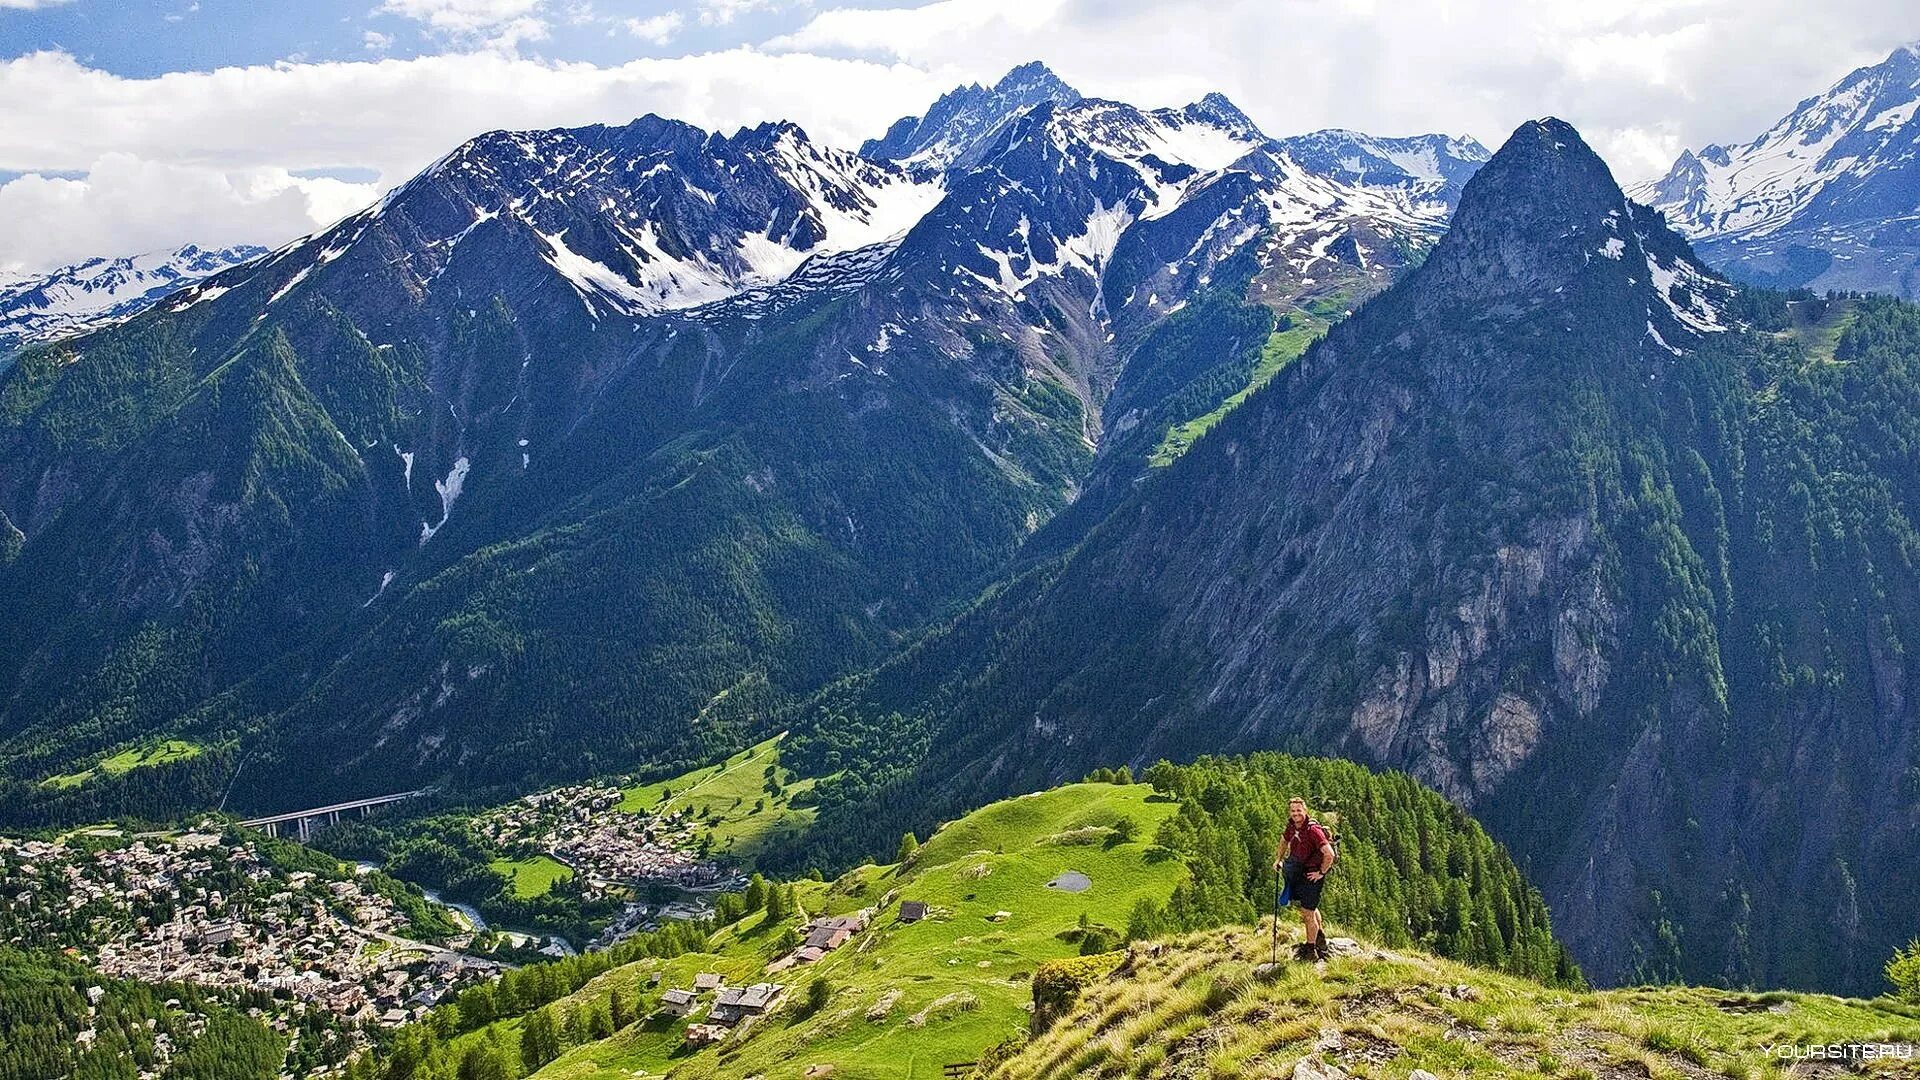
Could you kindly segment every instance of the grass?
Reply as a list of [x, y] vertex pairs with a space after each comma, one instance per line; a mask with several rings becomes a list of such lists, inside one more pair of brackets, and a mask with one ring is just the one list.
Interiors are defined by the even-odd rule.
[[[1920, 1043], [1920, 1019], [1891, 1003], [1806, 994], [1742, 995], [1704, 988], [1641, 988], [1576, 994], [1418, 954], [1369, 948], [1320, 966], [1287, 962], [1270, 978], [1255, 973], [1266, 956], [1266, 938], [1245, 927], [1192, 935], [1138, 949], [1115, 977], [1086, 989], [1069, 1014], [988, 1075], [993, 1080], [1062, 1080], [1069, 1077], [1228, 1076], [1252, 1079], [1289, 1077], [1303, 1059], [1332, 1065], [1358, 1080], [1403, 1080], [1417, 1067], [1443, 1077], [1734, 1077], [1772, 1080], [1797, 1074], [1768, 1047], [1849, 1042]], [[1914, 1075], [1912, 1062], [1893, 1060], [1866, 1065], [1866, 1075]]]
[[[542, 1080], [632, 1080], [636, 1077], [801, 1079], [812, 1066], [828, 1066], [835, 1080], [933, 1080], [949, 1063], [974, 1061], [988, 1048], [1026, 1029], [1032, 971], [1045, 960], [1077, 955], [1079, 921], [1123, 929], [1134, 904], [1144, 897], [1163, 903], [1186, 872], [1181, 862], [1150, 851], [1150, 836], [1177, 808], [1142, 785], [1078, 784], [989, 806], [934, 833], [907, 865], [862, 866], [831, 882], [795, 882], [800, 915], [776, 925], [757, 912], [712, 934], [704, 953], [632, 963], [608, 973], [557, 1007], [564, 1011], [608, 996], [614, 987], [649, 1011], [666, 988], [690, 987], [695, 972], [719, 971], [733, 984], [770, 979], [788, 984], [792, 1007], [757, 1024], [748, 1037], [695, 1052], [682, 1043], [686, 1020], [661, 1018], [634, 1024], [609, 1039], [572, 1048], [537, 1074]], [[818, 913], [844, 914], [864, 908], [877, 911], [869, 930], [812, 966], [766, 975], [784, 930]], [[765, 743], [692, 780], [639, 788], [642, 807], [658, 802], [667, 787], [699, 808], [741, 776], [764, 777]], [[819, 1013], [803, 1016], [799, 1006], [816, 977], [828, 979], [835, 991]], [[913, 925], [898, 922], [899, 902], [909, 899], [930, 903], [932, 916]], [[1068, 869], [1085, 874], [1093, 884], [1080, 894], [1046, 887]], [[1123, 816], [1136, 822], [1138, 840], [1117, 844], [1112, 827]], [[491, 1026], [503, 1040], [517, 1045], [517, 1019]]]
[[[1790, 329], [1780, 332], [1780, 336], [1796, 339], [1806, 348], [1809, 363], [1816, 365], [1833, 362], [1839, 340], [1856, 315], [1856, 305], [1848, 300], [1814, 302], [1788, 301], [1788, 308], [1793, 324]], [[1817, 307], [1823, 312], [1819, 318], [1812, 317], [1812, 311]]]
[[141, 747], [128, 748], [101, 760], [86, 770], [50, 777], [42, 782], [44, 786], [56, 788], [78, 787], [99, 776], [118, 776], [137, 768], [152, 766], [189, 759], [201, 753], [204, 747], [186, 740], [172, 739]]
[[1160, 443], [1149, 457], [1149, 465], [1162, 468], [1177, 459], [1224, 417], [1306, 351], [1309, 346], [1325, 333], [1331, 321], [1297, 306], [1288, 313], [1294, 323], [1290, 328], [1273, 332], [1262, 346], [1260, 354], [1247, 384], [1205, 414], [1170, 427]]
[[816, 812], [810, 807], [794, 807], [795, 798], [813, 789], [816, 779], [797, 779], [780, 764], [779, 748], [784, 732], [716, 764], [668, 780], [626, 787], [619, 808], [629, 813], [691, 810], [711, 853], [751, 866], [758, 853], [810, 827]]
[[544, 854], [527, 858], [493, 860], [489, 867], [511, 880], [515, 895], [524, 899], [545, 895], [555, 884], [572, 878], [572, 869]]

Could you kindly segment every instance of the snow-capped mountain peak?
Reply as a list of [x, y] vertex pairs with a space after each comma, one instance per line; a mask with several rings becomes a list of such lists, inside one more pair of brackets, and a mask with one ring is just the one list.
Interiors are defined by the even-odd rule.
[[875, 160], [892, 161], [917, 169], [940, 170], [971, 162], [972, 157], [992, 142], [1005, 125], [1024, 111], [1044, 103], [1073, 104], [1083, 97], [1038, 60], [1015, 68], [989, 88], [976, 83], [954, 89], [941, 97], [921, 116], [906, 116], [895, 122], [882, 137], [864, 143], [859, 154]]
[[118, 258], [92, 258], [43, 275], [0, 276], [0, 352], [20, 343], [55, 338], [104, 322], [133, 315], [175, 291], [219, 271], [263, 254], [266, 249], [247, 245], [210, 249], [190, 244], [177, 249]]
[[1751, 142], [1683, 152], [1665, 176], [1633, 187], [1630, 195], [1663, 211], [1670, 223], [1694, 240], [1708, 259], [1738, 276], [1784, 285], [1819, 284], [1829, 287], [1891, 289], [1915, 295], [1915, 264], [1920, 255], [1920, 118], [1920, 52], [1910, 45], [1894, 50], [1884, 62], [1855, 70], [1821, 94], [1803, 100], [1790, 113]]
[[[532, 250], [596, 318], [614, 314], [636, 316], [698, 307], [783, 280], [811, 257], [860, 248], [902, 234], [940, 201], [943, 179], [815, 143], [794, 123], [767, 123], [726, 136], [650, 115], [623, 126], [489, 133], [465, 143], [368, 210], [263, 260], [259, 273], [272, 304], [316, 270], [353, 248], [371, 227], [421, 239], [405, 265], [420, 289], [431, 286], [468, 247], [496, 253], [501, 242]], [[183, 305], [207, 298], [202, 294], [182, 294]], [[241, 283], [221, 280], [220, 291]]]

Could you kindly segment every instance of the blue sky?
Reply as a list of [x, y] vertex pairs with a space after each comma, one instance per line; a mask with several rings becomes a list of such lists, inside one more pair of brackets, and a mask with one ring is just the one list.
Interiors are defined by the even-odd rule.
[[[474, 33], [463, 35], [441, 23], [407, 14], [408, 5], [384, 5], [378, 0], [314, 0], [292, 3], [263, 0], [71, 0], [10, 12], [0, 2], [0, 54], [11, 56], [41, 50], [60, 49], [101, 70], [128, 77], [150, 77], [172, 71], [291, 62], [362, 60], [374, 55], [405, 59], [445, 52], [452, 47], [485, 43], [489, 32], [512, 20], [478, 24]], [[542, 37], [520, 42], [519, 53], [553, 60], [616, 64], [641, 56], [668, 56], [719, 49], [772, 37], [802, 25], [810, 9], [799, 5], [745, 4], [694, 5], [652, 1], [597, 0], [527, 7], [542, 23]], [[475, 22], [515, 5], [478, 3], [453, 21]], [[653, 27], [654, 38], [638, 36], [628, 29], [629, 20]], [[459, 12], [461, 5], [450, 4], [439, 10]], [[424, 2], [413, 10], [435, 10]]]
[[651, 111], [717, 130], [788, 118], [822, 141], [851, 147], [963, 81], [991, 81], [1015, 65], [1039, 58], [1083, 92], [1149, 106], [1178, 105], [1221, 90], [1273, 135], [1344, 126], [1386, 136], [1442, 131], [1496, 145], [1520, 122], [1551, 113], [1575, 123], [1625, 181], [1660, 174], [1683, 148], [1747, 139], [1848, 72], [1920, 37], [1920, 7], [1907, 0], [1359, 0], [0, 0], [0, 273], [44, 270], [86, 257], [159, 250], [185, 244], [282, 243], [356, 210], [471, 136], [488, 130], [621, 123]]

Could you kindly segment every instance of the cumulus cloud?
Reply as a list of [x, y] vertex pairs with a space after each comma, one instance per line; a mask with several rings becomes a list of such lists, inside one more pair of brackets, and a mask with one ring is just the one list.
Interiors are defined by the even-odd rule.
[[723, 26], [730, 25], [741, 16], [757, 11], [773, 10], [783, 6], [778, 0], [700, 0], [700, 21], [705, 26]]
[[423, 22], [436, 29], [459, 33], [476, 33], [508, 24], [531, 14], [542, 7], [544, 0], [384, 0], [383, 11]]
[[34, 10], [52, 7], [72, 2], [72, 0], [0, 0], [0, 10]]
[[89, 164], [82, 179], [28, 174], [0, 187], [0, 222], [6, 222], [0, 253], [0, 270], [46, 269], [102, 254], [121, 254], [169, 248], [191, 241], [211, 246], [292, 237], [345, 216], [367, 203], [377, 193], [373, 185], [348, 183], [328, 178], [297, 178], [282, 169], [266, 167], [225, 171], [145, 160], [129, 154], [112, 152]]
[[676, 36], [684, 25], [684, 18], [677, 10], [645, 18], [627, 18], [623, 24], [630, 35], [657, 45], [664, 45]]

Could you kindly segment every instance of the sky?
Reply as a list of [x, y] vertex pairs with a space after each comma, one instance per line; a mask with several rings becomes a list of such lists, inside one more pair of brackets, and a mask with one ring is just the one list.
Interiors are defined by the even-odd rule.
[[793, 119], [819, 140], [853, 147], [958, 84], [993, 81], [1014, 65], [1039, 58], [1082, 92], [1147, 106], [1178, 105], [1221, 90], [1272, 135], [1343, 126], [1379, 135], [1468, 134], [1494, 148], [1523, 120], [1556, 114], [1577, 126], [1625, 182], [1662, 174], [1681, 149], [1746, 140], [1850, 71], [1920, 38], [1920, 5], [1904, 0], [1134, 0], [0, 0], [0, 272], [38, 272], [82, 259], [198, 244], [282, 243], [350, 214], [472, 136], [488, 130], [621, 123], [650, 111], [723, 131], [769, 119]]

